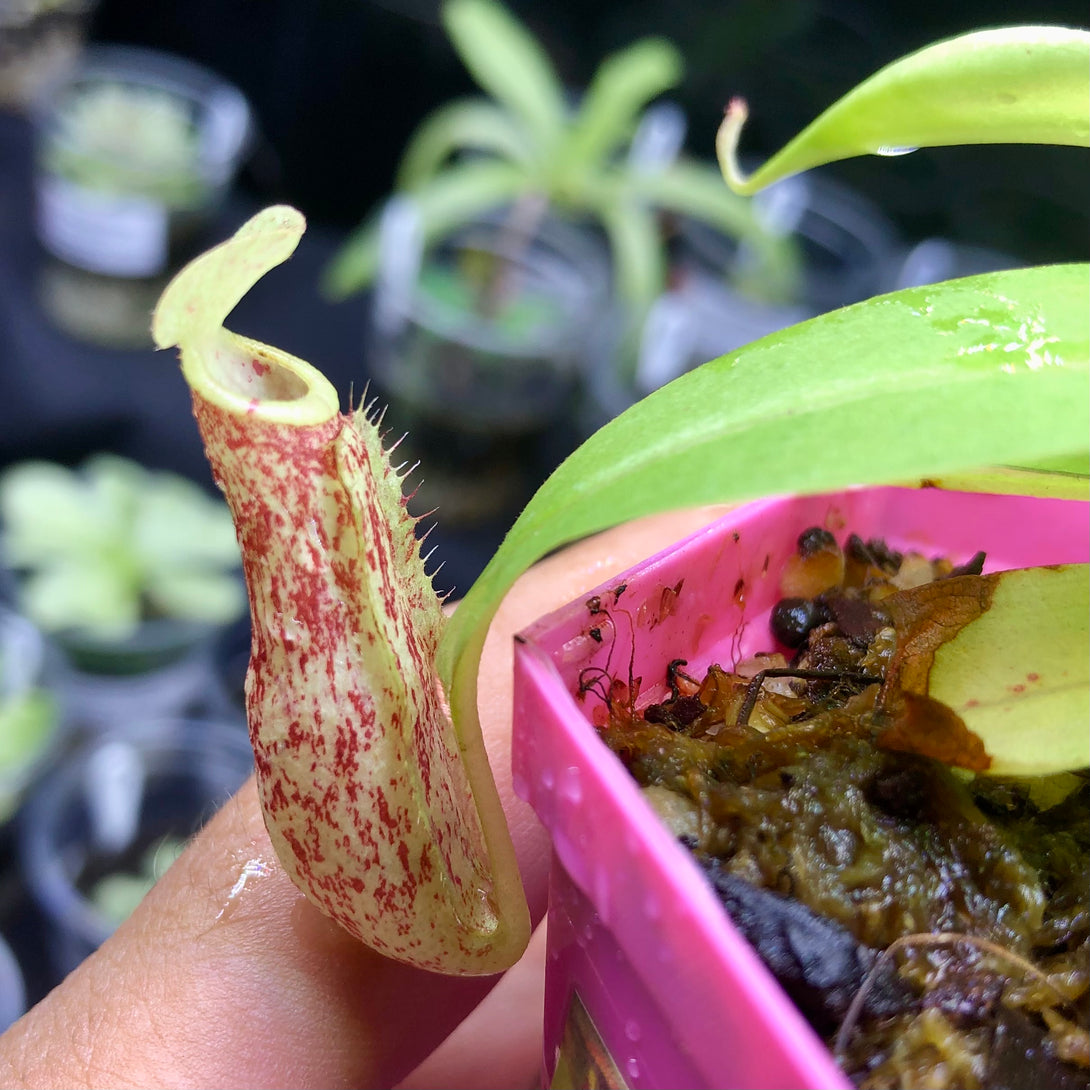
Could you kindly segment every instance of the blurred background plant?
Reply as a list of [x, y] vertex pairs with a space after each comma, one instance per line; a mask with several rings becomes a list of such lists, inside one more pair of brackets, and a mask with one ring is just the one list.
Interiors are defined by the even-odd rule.
[[4, 0], [0, 5], [0, 108], [27, 109], [43, 89], [56, 79], [74, 62], [85, 40], [95, 0]]
[[61, 633], [70, 629], [89, 629], [102, 638], [122, 640], [132, 636], [143, 621], [169, 617], [211, 625], [227, 624], [242, 615], [246, 604], [239, 573], [240, 557], [230, 515], [224, 502], [211, 498], [192, 482], [172, 474], [148, 471], [133, 461], [110, 455], [97, 455], [75, 470], [39, 460], [12, 465], [0, 475], [0, 548], [4, 562], [17, 574], [17, 601], [26, 615], [46, 632]]
[[87, 48], [67, 76], [52, 84], [33, 112], [36, 139], [35, 226], [42, 252], [39, 276], [41, 305], [67, 334], [114, 348], [147, 347], [149, 312], [170, 274], [203, 246], [215, 241], [210, 232], [250, 143], [251, 112], [243, 94], [208, 69], [162, 51], [96, 44]]
[[588, 409], [588, 391], [612, 381], [630, 387], [648, 317], [668, 286], [683, 275], [680, 252], [694, 223], [725, 242], [715, 272], [759, 307], [796, 299], [801, 281], [797, 240], [765, 202], [746, 202], [727, 191], [713, 162], [684, 154], [684, 111], [660, 97], [683, 77], [680, 51], [663, 36], [646, 36], [601, 60], [582, 91], [570, 91], [538, 38], [498, 0], [445, 0], [439, 10], [445, 33], [466, 70], [485, 94], [451, 100], [426, 117], [407, 141], [390, 195], [351, 234], [323, 274], [323, 288], [335, 300], [372, 288], [366, 353], [375, 394], [389, 406], [389, 426], [406, 434], [406, 460], [420, 462], [418, 510], [440, 507], [447, 524], [508, 523], [552, 466], [617, 407]]
[[18, 802], [23, 789], [47, 754], [54, 739], [59, 720], [57, 696], [47, 687], [47, 647], [41, 634], [25, 617], [0, 603], [0, 825], [8, 819]]
[[[678, 215], [652, 192], [691, 167], [713, 188], [718, 216], [731, 198], [710, 165], [714, 134], [731, 95], [755, 103], [743, 150], [757, 160], [784, 144], [826, 104], [891, 58], [972, 25], [1085, 22], [1085, 3], [1069, 0], [968, 0], [958, 5], [828, 0], [624, 0], [589, 6], [582, 0], [507, 0], [504, 11], [545, 68], [558, 143], [570, 159], [537, 158], [541, 135], [465, 60], [439, 0], [96, 0], [0, 0], [0, 469], [37, 459], [75, 467], [100, 450], [127, 456], [140, 466], [183, 473], [210, 499], [215, 493], [173, 360], [70, 335], [45, 311], [35, 285], [44, 259], [33, 216], [38, 133], [30, 101], [92, 52], [77, 47], [139, 46], [203, 66], [239, 90], [253, 109], [254, 139], [208, 230], [224, 238], [259, 206], [285, 200], [305, 212], [310, 226], [296, 256], [240, 303], [231, 325], [322, 365], [350, 403], [382, 367], [382, 345], [444, 360], [443, 419], [453, 422], [467, 376], [497, 372], [488, 355], [511, 350], [514, 333], [538, 332], [521, 343], [528, 358], [595, 352], [621, 287], [613, 283], [607, 228], [595, 211], [612, 190], [631, 234], [653, 244], [649, 259], [628, 269], [635, 298], [661, 282], [644, 320], [645, 356], [602, 353], [609, 365], [654, 386], [680, 358], [698, 361], [719, 351], [725, 263], [737, 262], [741, 226]], [[819, 258], [830, 232], [855, 244], [862, 232], [843, 230], [844, 195], [869, 199], [862, 225], [884, 246], [889, 220], [895, 228], [889, 287], [952, 276], [1000, 259], [1042, 263], [1082, 259], [1090, 225], [1085, 157], [1069, 147], [924, 149], [899, 161], [897, 171], [873, 156], [836, 164], [800, 188], [780, 190], [772, 207], [730, 203], [730, 210], [776, 217], [770, 239], [804, 289], [842, 287]], [[376, 288], [336, 300], [318, 289], [361, 236], [360, 219], [400, 196], [403, 170], [424, 190], [457, 173], [502, 175], [513, 193], [565, 177], [582, 209], [549, 197], [543, 264], [513, 263], [528, 291], [511, 293], [506, 337], [496, 343], [450, 337], [490, 281], [496, 254], [511, 254], [511, 235], [470, 217], [427, 252], [477, 279], [441, 275], [423, 260], [406, 326], [385, 341], [366, 330]], [[62, 730], [46, 730], [43, 753], [70, 762], [66, 714], [123, 729], [151, 745], [149, 717], [184, 712], [228, 687], [235, 730], [245, 733], [239, 708], [249, 640], [245, 614], [227, 628], [202, 622], [141, 622], [127, 643], [75, 642], [71, 626], [43, 641], [58, 653], [38, 686], [59, 706]], [[430, 471], [417, 505], [439, 506], [431, 539], [443, 589], [467, 589], [510, 525], [502, 514], [483, 526], [456, 524], [454, 494]], [[0, 823], [0, 930], [20, 955], [32, 1000], [52, 987], [51, 929], [27, 900], [8, 824]], [[447, 152], [433, 133], [413, 164], [406, 154], [414, 135], [473, 95], [464, 118], [492, 116], [493, 148], [475, 147], [448, 118]], [[755, 299], [744, 268], [733, 267], [733, 282], [751, 290], [738, 313], [748, 321], [785, 322], [780, 304]], [[579, 431], [563, 416], [544, 430], [557, 435], [533, 469], [543, 471]], [[493, 421], [483, 433], [461, 430], [470, 459], [494, 440]], [[204, 533], [199, 518], [175, 523], [178, 546]], [[522, 439], [503, 440], [498, 460], [531, 458]], [[608, 416], [636, 391], [609, 389], [600, 409]], [[830, 195], [808, 241], [802, 214]], [[518, 397], [536, 409], [550, 403], [533, 384]], [[673, 261], [683, 251], [690, 261], [683, 282]], [[869, 289], [872, 261], [850, 291]], [[133, 308], [144, 335], [149, 302]], [[483, 498], [503, 482], [481, 475]], [[837, 305], [842, 293], [825, 293], [817, 306]], [[518, 122], [504, 138], [498, 114]], [[585, 271], [572, 277], [569, 249]], [[109, 317], [98, 302], [86, 311]]]
[[173, 207], [186, 207], [202, 200], [203, 182], [198, 170], [199, 157], [198, 134], [188, 103], [160, 89], [106, 81], [75, 88], [57, 104], [52, 137], [43, 149], [41, 169], [92, 191], [154, 197]]
[[[636, 314], [643, 314], [666, 283], [668, 230], [664, 230], [662, 215], [686, 216], [706, 223], [746, 246], [747, 260], [739, 265], [752, 287], [768, 298], [782, 298], [794, 289], [797, 270], [791, 241], [763, 223], [752, 202], [741, 201], [724, 188], [715, 164], [682, 154], [686, 123], [679, 107], [667, 105], [649, 113], [648, 105], [680, 81], [684, 64], [677, 47], [663, 36], [646, 37], [606, 57], [596, 69], [584, 93], [570, 94], [541, 43], [497, 0], [447, 0], [440, 9], [443, 26], [462, 63], [488, 97], [457, 98], [429, 114], [408, 140], [397, 171], [394, 190], [414, 198], [424, 244], [498, 206], [516, 205], [515, 217], [541, 217], [549, 210], [601, 229], [610, 246], [612, 278], [618, 295]], [[372, 213], [346, 243], [325, 274], [324, 285], [334, 298], [369, 287], [379, 272], [381, 211]]]

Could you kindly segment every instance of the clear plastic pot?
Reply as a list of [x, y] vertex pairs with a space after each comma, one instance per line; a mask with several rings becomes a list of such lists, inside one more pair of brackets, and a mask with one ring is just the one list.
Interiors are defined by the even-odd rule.
[[86, 740], [36, 784], [19, 815], [19, 858], [29, 891], [46, 922], [53, 966], [59, 979], [73, 969], [108, 937], [178, 849], [235, 792], [252, 770], [252, 755], [243, 721], [181, 720], [146, 723], [146, 730], [102, 734]]
[[776, 331], [828, 311], [891, 290], [900, 254], [896, 229], [875, 205], [855, 191], [822, 177], [801, 174], [774, 184], [754, 199], [768, 232], [790, 237], [798, 248], [798, 280], [789, 292], [783, 283], [770, 283], [747, 246], [702, 222], [680, 219], [671, 259], [670, 284], [634, 326], [631, 316], [617, 309], [595, 327], [585, 400], [581, 408], [582, 432], [589, 434], [651, 392], [689, 370]]
[[538, 207], [513, 206], [468, 223], [431, 245], [424, 245], [411, 200], [397, 199], [387, 207], [383, 224], [380, 270], [373, 299], [367, 357], [373, 392], [389, 407], [386, 423], [394, 433], [408, 432], [403, 454], [410, 463], [420, 460], [418, 509], [439, 507], [445, 525], [481, 522], [515, 510], [567, 449], [558, 449], [550, 464], [549, 443], [567, 423], [583, 365], [588, 331], [605, 306], [609, 282], [601, 253], [591, 238]]
[[17, 804], [24, 788], [49, 755], [59, 736], [60, 708], [50, 688], [55, 678], [54, 665], [46, 640], [36, 627], [22, 615], [0, 604], [0, 822], [6, 821]]
[[150, 345], [149, 314], [169, 275], [208, 242], [206, 232], [232, 183], [250, 137], [251, 117], [247, 100], [236, 88], [202, 66], [168, 54], [128, 46], [98, 46], [88, 49], [77, 68], [44, 99], [36, 117], [36, 230], [43, 252], [39, 293], [46, 311], [61, 328], [82, 339], [115, 346]]

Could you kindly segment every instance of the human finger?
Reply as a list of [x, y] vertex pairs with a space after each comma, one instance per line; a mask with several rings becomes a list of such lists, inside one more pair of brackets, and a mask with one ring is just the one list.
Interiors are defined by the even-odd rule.
[[[327, 920], [300, 895], [274, 859], [251, 781], [210, 823], [112, 938], [0, 1040], [0, 1084], [15, 1086], [392, 1086], [416, 1068], [480, 1001], [496, 979], [451, 978], [425, 973], [373, 954]], [[493, 622], [482, 660], [480, 698], [482, 726], [535, 919], [544, 911], [549, 852], [547, 839], [528, 808], [513, 796], [510, 777], [511, 639], [520, 628], [711, 518], [708, 510], [641, 521], [581, 543], [543, 562], [518, 580]]]

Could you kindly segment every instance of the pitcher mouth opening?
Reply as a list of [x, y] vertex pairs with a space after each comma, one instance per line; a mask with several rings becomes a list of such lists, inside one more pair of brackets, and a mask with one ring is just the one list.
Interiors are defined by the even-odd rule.
[[[265, 346], [239, 344], [221, 347], [215, 351], [208, 377], [227, 392], [251, 401], [256, 400], [262, 402], [277, 401], [290, 402], [304, 400], [310, 392], [310, 386], [298, 373], [268, 351], [261, 351]], [[254, 350], [246, 351], [251, 346]]]
[[199, 350], [183, 349], [183, 368], [195, 391], [205, 398], [232, 412], [258, 416], [272, 422], [300, 425], [311, 425], [324, 422], [339, 413], [339, 398], [334, 388], [317, 370], [303, 360], [259, 342], [233, 334]]

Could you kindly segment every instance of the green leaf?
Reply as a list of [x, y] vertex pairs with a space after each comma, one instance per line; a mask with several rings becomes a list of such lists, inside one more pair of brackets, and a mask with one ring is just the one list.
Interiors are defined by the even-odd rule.
[[535, 164], [536, 150], [525, 129], [508, 113], [494, 103], [479, 99], [467, 99], [449, 103], [428, 116], [416, 130], [406, 147], [399, 165], [395, 188], [411, 191], [430, 181], [447, 159], [456, 152], [467, 150], [490, 153], [531, 170]]
[[195, 569], [233, 570], [240, 567], [241, 557], [230, 512], [225, 502], [207, 495], [195, 482], [168, 474], [148, 474], [147, 483], [135, 511], [130, 534], [132, 547], [146, 571], [183, 572]]
[[477, 664], [488, 622], [511, 583], [535, 560], [562, 544], [643, 514], [687, 506], [906, 479], [993, 464], [1015, 465], [1086, 449], [1090, 425], [1090, 322], [1087, 310], [1090, 267], [1072, 265], [1005, 271], [880, 296], [775, 333], [678, 378], [605, 426], [566, 460], [537, 493], [452, 618], [439, 649], [439, 667], [457, 716], [474, 717]]
[[20, 606], [29, 618], [42, 629], [51, 632], [75, 626], [90, 626], [121, 639], [135, 631], [141, 612], [138, 578], [120, 566], [98, 558], [83, 559], [74, 557], [28, 575], [21, 583]]
[[109, 508], [80, 475], [58, 464], [35, 460], [10, 465], [0, 477], [0, 517], [2, 521], [4, 562], [14, 567], [31, 567], [83, 551], [91, 552], [100, 549], [114, 537], [117, 531], [115, 511]]
[[526, 125], [541, 154], [545, 154], [557, 144], [564, 126], [567, 112], [563, 90], [548, 56], [526, 28], [495, 0], [447, 0], [442, 9], [443, 23], [464, 64], [478, 84]]
[[595, 167], [621, 148], [630, 136], [639, 114], [652, 99], [675, 85], [682, 76], [682, 61], [677, 49], [669, 42], [659, 37], [639, 41], [605, 59], [597, 70], [585, 94], [562, 151], [558, 174], [578, 173]]
[[631, 193], [662, 210], [685, 216], [718, 229], [729, 238], [735, 238], [746, 245], [753, 259], [753, 267], [746, 281], [763, 300], [789, 300], [797, 297], [801, 281], [801, 259], [796, 242], [792, 237], [767, 231], [757, 220], [753, 203], [733, 193], [723, 185], [722, 179], [714, 167], [682, 158], [663, 171], [628, 178]]
[[28, 689], [9, 695], [5, 694], [0, 703], [0, 820], [6, 819], [4, 794], [8, 785], [3, 781], [13, 779], [12, 774], [28, 764], [37, 757], [50, 737], [57, 718], [56, 702], [53, 694], [41, 689]]
[[1033, 464], [1033, 468], [1044, 473], [1080, 477], [1085, 478], [1090, 475], [1090, 452], [1083, 450], [1076, 452], [1036, 460]]
[[1090, 146], [1090, 32], [1046, 25], [978, 31], [932, 45], [886, 66], [835, 103], [748, 178], [739, 168], [736, 156], [739, 134], [746, 117], [745, 103], [733, 102], [716, 138], [717, 153], [724, 176], [735, 191], [750, 194], [779, 179], [825, 163], [866, 154], [896, 154], [917, 148], [982, 143], [1036, 143]]
[[665, 266], [657, 220], [651, 209], [630, 201], [618, 192], [614, 200], [602, 203], [597, 210], [610, 245], [617, 293], [630, 309], [635, 321], [639, 321], [653, 301], [662, 290], [665, 279]]
[[983, 743], [992, 761], [988, 775], [1038, 775], [1087, 767], [1090, 752], [1090, 571], [1085, 564], [1052, 568], [1036, 568], [1000, 573], [988, 609], [935, 651], [928, 694], [954, 710]]
[[239, 577], [211, 571], [172, 571], [165, 569], [158, 572], [147, 588], [149, 598], [158, 611], [169, 616], [211, 624], [229, 624], [241, 616], [247, 607], [244, 585]]
[[[423, 188], [412, 194], [419, 210], [425, 242], [432, 241], [483, 212], [505, 204], [526, 190], [526, 173], [511, 163], [492, 160], [468, 162], [450, 166]], [[380, 215], [376, 213], [353, 232], [323, 273], [322, 289], [331, 299], [343, 298], [368, 286], [378, 272]]]

